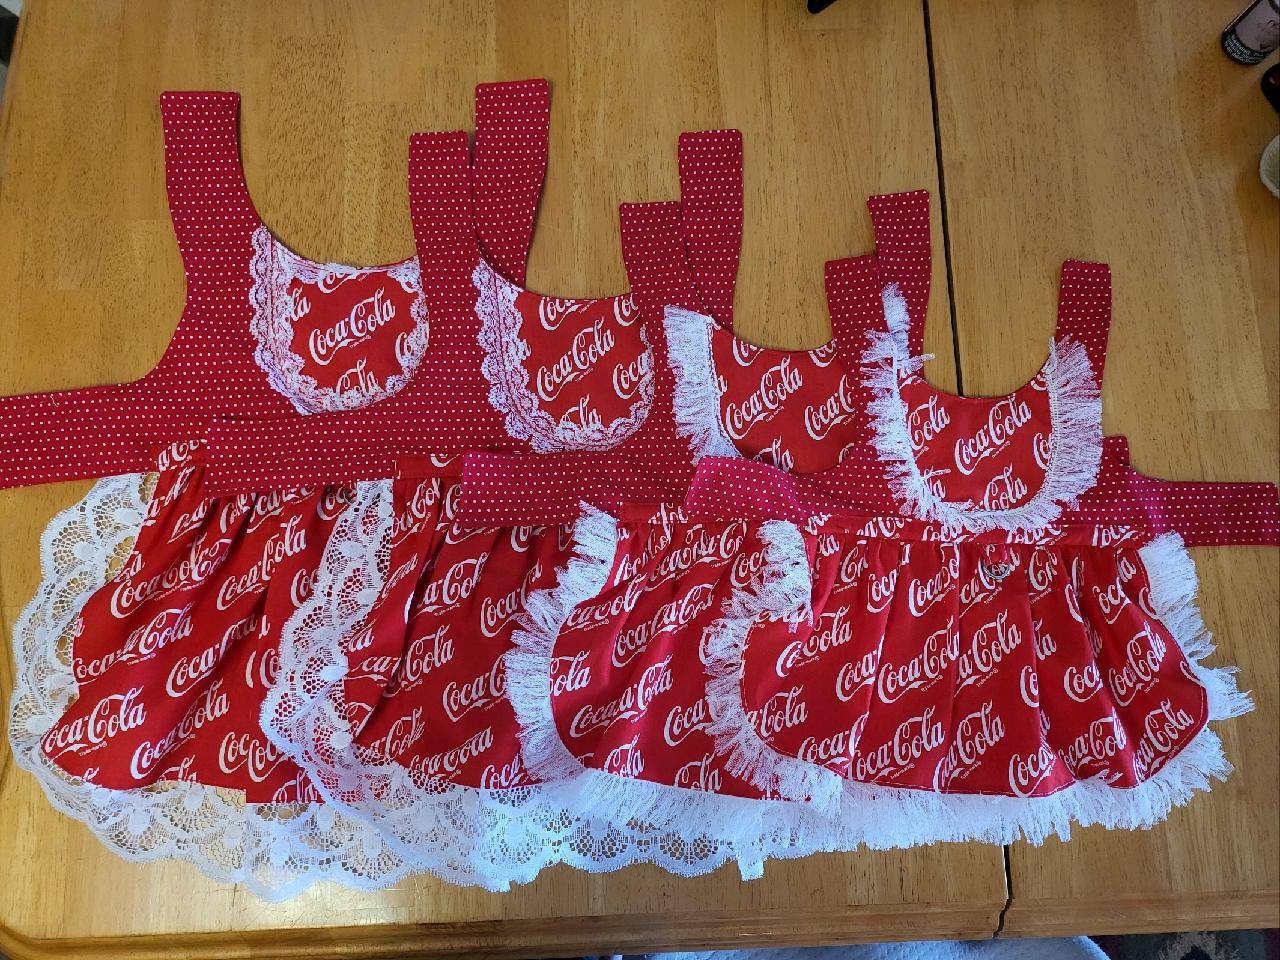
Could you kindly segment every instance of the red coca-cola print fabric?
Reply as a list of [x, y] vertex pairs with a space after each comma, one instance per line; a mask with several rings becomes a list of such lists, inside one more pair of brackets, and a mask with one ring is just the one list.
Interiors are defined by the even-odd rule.
[[[1198, 661], [1210, 649], [1194, 605], [1194, 568], [1176, 538], [1113, 549], [1045, 543], [1008, 546], [886, 539], [830, 523], [818, 527], [813, 631], [784, 642], [764, 632], [750, 636], [739, 668], [744, 708], [751, 717], [781, 694], [811, 719], [800, 729], [752, 729], [782, 759], [800, 758], [842, 780], [851, 798], [868, 786], [1008, 798], [1054, 798], [1043, 803], [1005, 809], [1003, 822], [983, 824], [998, 837], [1040, 840], [1049, 832], [1066, 833], [1072, 821], [1145, 826], [1230, 769], [1207, 722], [1237, 715], [1250, 707], [1228, 671], [1204, 668]], [[928, 825], [903, 826], [903, 839], [929, 839]]]
[[485, 354], [480, 368], [490, 384], [489, 401], [504, 416], [507, 433], [527, 442], [537, 454], [570, 449], [599, 450], [613, 448], [637, 431], [648, 415], [654, 399], [652, 356], [633, 298], [625, 296], [596, 300], [554, 299], [530, 293], [502, 278], [484, 262], [472, 274], [477, 293], [475, 310], [480, 322], [478, 337]]
[[[648, 520], [616, 522], [601, 513], [588, 511], [578, 528], [597, 526], [596, 537], [580, 537], [580, 566], [566, 570], [555, 587], [530, 597], [530, 626], [515, 636], [516, 650], [508, 656], [508, 694], [521, 723], [524, 764], [578, 815], [646, 826], [661, 848], [659, 862], [678, 873], [700, 873], [727, 859], [735, 860], [746, 877], [758, 875], [766, 856], [793, 855], [811, 848], [796, 839], [797, 824], [809, 813], [784, 798], [814, 794], [811, 775], [799, 764], [775, 764], [772, 778], [754, 778], [751, 763], [716, 750], [716, 711], [704, 672], [751, 626], [772, 635], [792, 635], [808, 607], [807, 567], [798, 530], [789, 524], [705, 523], [662, 509]], [[784, 709], [770, 715], [778, 725], [798, 720]], [[585, 586], [592, 595], [573, 604]]]
[[255, 359], [277, 391], [289, 398], [300, 414], [358, 408], [400, 391], [413, 375], [429, 343], [429, 321], [417, 257], [384, 268], [354, 268], [336, 264], [317, 264], [295, 255], [261, 226], [252, 234], [253, 256], [248, 267], [254, 278], [248, 295], [254, 312], [249, 325], [256, 339]]
[[78, 699], [43, 737], [43, 752], [66, 772], [89, 783], [125, 791], [164, 780], [187, 780], [244, 791], [247, 802], [293, 803], [315, 799], [305, 776], [264, 738], [256, 718], [276, 666], [275, 632], [309, 592], [308, 544], [325, 538], [349, 499], [350, 491], [301, 489], [277, 496], [208, 500], [200, 492], [199, 446], [182, 444], [166, 452], [158, 464], [159, 478], [134, 548], [112, 580], [89, 599], [81, 613], [72, 662]]

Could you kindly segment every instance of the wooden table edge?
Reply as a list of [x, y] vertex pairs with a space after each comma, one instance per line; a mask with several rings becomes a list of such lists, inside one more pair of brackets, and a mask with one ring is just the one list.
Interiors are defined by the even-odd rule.
[[171, 957], [176, 949], [193, 960], [229, 960], [251, 956], [257, 960], [321, 960], [360, 957], [378, 958], [459, 955], [494, 958], [551, 957], [589, 954], [767, 946], [806, 946], [926, 938], [985, 939], [994, 936], [1002, 904], [941, 904], [851, 907], [845, 912], [705, 912], [499, 920], [473, 922], [373, 925], [301, 930], [281, 929], [190, 934], [48, 939], [30, 938], [0, 923], [0, 948], [13, 960], [43, 960], [57, 956], [109, 960], [159, 960]]
[[1102, 934], [1157, 933], [1196, 930], [1258, 929], [1280, 927], [1280, 890], [1209, 893], [1166, 899], [1132, 898], [1030, 900], [1014, 896], [1006, 913], [1000, 936], [1012, 938]]

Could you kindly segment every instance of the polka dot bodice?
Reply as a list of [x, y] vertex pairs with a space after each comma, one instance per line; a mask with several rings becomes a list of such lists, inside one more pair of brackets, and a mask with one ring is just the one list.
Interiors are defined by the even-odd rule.
[[[256, 212], [242, 174], [237, 125], [240, 95], [226, 92], [165, 93], [161, 98], [167, 194], [187, 285], [186, 303], [172, 340], [156, 368], [136, 382], [0, 399], [0, 486], [12, 486], [149, 470], [169, 443], [203, 437], [214, 417], [291, 419], [326, 411], [349, 411], [401, 393], [414, 376], [435, 334], [417, 256], [385, 267], [357, 268], [306, 261], [275, 239]], [[476, 147], [462, 182], [475, 185], [475, 247], [510, 281], [522, 280], [534, 213], [545, 167], [548, 114], [544, 81], [478, 87]], [[431, 173], [415, 168], [431, 159], [421, 149], [410, 156], [410, 182], [421, 184]]]
[[[528, 291], [497, 269], [481, 247], [474, 165], [464, 134], [414, 135], [410, 145], [410, 204], [431, 328], [431, 342], [410, 384], [398, 394], [363, 410], [250, 420], [226, 418], [215, 423], [210, 439], [208, 484], [211, 492], [230, 493], [305, 483], [331, 483], [433, 472], [439, 459], [477, 449], [551, 455], [576, 453], [591, 457], [617, 452], [640, 457], [654, 478], [687, 477], [691, 466], [672, 424], [671, 389], [662, 328], [647, 321], [636, 293], [586, 300], [554, 298]], [[679, 144], [681, 201], [657, 208], [682, 264], [688, 251], [690, 289], [704, 290], [728, 324], [741, 230], [741, 140], [734, 130], [683, 134]], [[630, 258], [645, 229], [624, 212], [623, 251]], [[521, 491], [522, 502], [537, 509], [537, 487]]]

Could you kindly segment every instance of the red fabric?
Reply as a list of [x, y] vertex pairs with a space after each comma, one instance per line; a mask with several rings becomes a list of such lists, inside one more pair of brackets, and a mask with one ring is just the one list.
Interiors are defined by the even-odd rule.
[[166, 780], [187, 780], [246, 791], [247, 802], [289, 802], [314, 799], [314, 790], [300, 770], [264, 738], [257, 719], [265, 692], [275, 676], [279, 626], [310, 593], [310, 553], [324, 542], [349, 499], [349, 490], [302, 488], [271, 497], [242, 497], [212, 502], [201, 493], [202, 450], [188, 443], [165, 452], [158, 463], [159, 477], [142, 530], [117, 575], [85, 602], [71, 656], [79, 696], [41, 741], [46, 754], [68, 773], [105, 788], [130, 789]]
[[[427, 318], [413, 308], [422, 298], [416, 258], [388, 268], [354, 269], [307, 262], [270, 238], [245, 195], [235, 149], [235, 95], [167, 95], [164, 102], [170, 193], [191, 291], [187, 312], [165, 360], [161, 386], [131, 386], [128, 402], [102, 404], [102, 413], [131, 423], [117, 435], [80, 436], [86, 428], [65, 417], [68, 399], [97, 395], [90, 391], [5, 402], [45, 404], [59, 413], [27, 424], [27, 445], [47, 444], [38, 473], [20, 479], [54, 479], [49, 464], [75, 464], [77, 470], [156, 470], [159, 476], [144, 525], [126, 565], [86, 603], [74, 652], [79, 697], [44, 739], [46, 751], [63, 769], [92, 783], [124, 790], [166, 779], [187, 779], [245, 790], [249, 802], [314, 798], [314, 791], [297, 766], [264, 738], [258, 718], [267, 687], [275, 678], [281, 628], [306, 598], [334, 524], [354, 495], [349, 485], [292, 487], [280, 491], [216, 497], [205, 482], [207, 452], [200, 442], [183, 441], [144, 461], [95, 459], [105, 444], [127, 437], [141, 454], [161, 437], [200, 436], [211, 413], [280, 410], [283, 389], [296, 409], [336, 409], [371, 402], [396, 389], [393, 374], [411, 375], [417, 361], [405, 343]], [[477, 209], [483, 213], [485, 250], [508, 270], [523, 272], [532, 220], [545, 165], [548, 114], [544, 81], [478, 88]], [[219, 191], [239, 199], [244, 217], [228, 221], [214, 212], [236, 211]], [[447, 459], [427, 464], [432, 475], [449, 474]], [[165, 420], [130, 419], [164, 407]]]
[[[210, 490], [221, 493], [265, 489], [291, 483], [334, 482], [394, 476], [397, 458], [473, 450], [618, 452], [642, 458], [658, 480], [685, 480], [691, 468], [675, 438], [669, 413], [669, 384], [661, 324], [639, 324], [633, 295], [577, 301], [550, 298], [526, 291], [488, 270], [476, 241], [467, 144], [462, 134], [425, 134], [412, 138], [410, 200], [432, 328], [432, 344], [407, 389], [367, 411], [217, 423], [210, 437]], [[672, 255], [684, 262], [686, 242], [698, 265], [700, 282], [723, 301], [736, 266], [741, 217], [741, 142], [736, 131], [715, 131], [681, 136], [681, 190], [694, 198], [690, 210], [676, 203], [654, 207], [671, 229]], [[538, 488], [522, 491], [530, 515], [545, 516]], [[623, 254], [633, 256], [636, 227], [624, 213]]]
[[759, 630], [747, 643], [742, 687], [745, 708], [757, 719], [782, 699], [807, 722], [790, 727], [759, 727], [759, 734], [776, 750], [834, 771], [848, 781], [951, 793], [1042, 797], [1096, 775], [1115, 788], [1133, 787], [1146, 780], [1191, 742], [1208, 720], [1207, 697], [1170, 632], [1150, 610], [1148, 576], [1135, 548], [1019, 546], [1001, 551], [999, 572], [972, 546], [852, 536], [836, 524], [818, 532], [813, 631], [787, 637]]
[[[246, 189], [240, 162], [237, 129], [239, 94], [215, 92], [165, 93], [161, 100], [169, 203], [187, 282], [187, 301], [172, 341], [157, 366], [141, 380], [123, 384], [0, 399], [0, 487], [146, 471], [168, 443], [202, 437], [214, 415], [237, 418], [288, 415], [294, 405], [277, 391], [262, 364], [263, 348], [250, 329], [253, 312], [255, 234], [266, 231]], [[477, 201], [486, 249], [514, 280], [520, 281], [546, 158], [546, 81], [481, 86], [477, 91]], [[304, 346], [311, 330], [323, 332], [367, 322], [376, 304], [368, 299], [383, 288], [382, 309], [391, 302], [398, 308], [396, 321], [382, 324], [354, 351], [364, 363], [303, 362], [303, 371], [330, 388], [345, 373], [349, 384], [385, 377], [404, 338], [408, 298], [386, 268], [360, 272], [361, 278], [332, 291], [322, 289], [326, 265], [318, 265], [321, 283], [295, 284], [290, 293], [307, 300], [310, 307], [295, 345]]]

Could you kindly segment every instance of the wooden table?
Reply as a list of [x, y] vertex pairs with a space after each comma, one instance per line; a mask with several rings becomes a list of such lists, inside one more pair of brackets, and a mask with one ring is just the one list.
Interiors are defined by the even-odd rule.
[[[530, 265], [532, 287], [593, 296], [625, 287], [616, 234], [618, 202], [675, 196], [675, 136], [684, 129], [734, 125], [746, 135], [746, 237], [735, 317], [747, 336], [784, 347], [825, 340], [820, 261], [871, 247], [865, 195], [922, 186], [935, 191], [937, 259], [929, 332], [932, 380], [973, 393], [1003, 392], [1022, 382], [1043, 356], [1062, 258], [1107, 259], [1115, 272], [1116, 320], [1105, 395], [1107, 431], [1129, 434], [1137, 467], [1169, 478], [1274, 479], [1280, 471], [1277, 206], [1256, 180], [1257, 155], [1276, 128], [1253, 71], [1230, 64], [1216, 48], [1216, 34], [1240, 0], [1187, 5], [929, 0], [845, 0], [816, 18], [797, 0], [707, 4], [652, 0], [562, 3], [490, 2], [62, 2], [28, 0], [5, 102], [0, 159], [0, 299], [4, 307], [0, 394], [137, 378], [158, 358], [178, 315], [184, 288], [164, 202], [158, 96], [163, 89], [239, 89], [247, 176], [258, 206], [277, 234], [307, 256], [353, 263], [393, 261], [411, 247], [402, 170], [408, 131], [468, 127], [475, 82], [546, 75], [554, 88], [552, 162]], [[416, 879], [375, 895], [324, 886], [285, 904], [266, 904], [178, 863], [141, 867], [115, 860], [84, 828], [52, 812], [32, 779], [0, 753], [0, 950], [15, 956], [187, 957], [400, 956], [446, 951], [525, 956], [689, 947], [1276, 925], [1280, 920], [1277, 844], [1277, 550], [1199, 550], [1206, 616], [1260, 707], [1224, 730], [1237, 776], [1151, 832], [1129, 835], [1084, 829], [1071, 843], [1001, 848], [961, 845], [774, 864], [763, 880], [743, 884], [731, 869], [688, 881], [643, 866], [596, 878], [561, 867], [502, 897]], [[83, 495], [87, 484], [63, 484], [0, 494], [0, 613], [10, 626], [38, 581], [36, 539], [51, 516]], [[11, 689], [11, 664], [0, 657], [0, 690]]]

